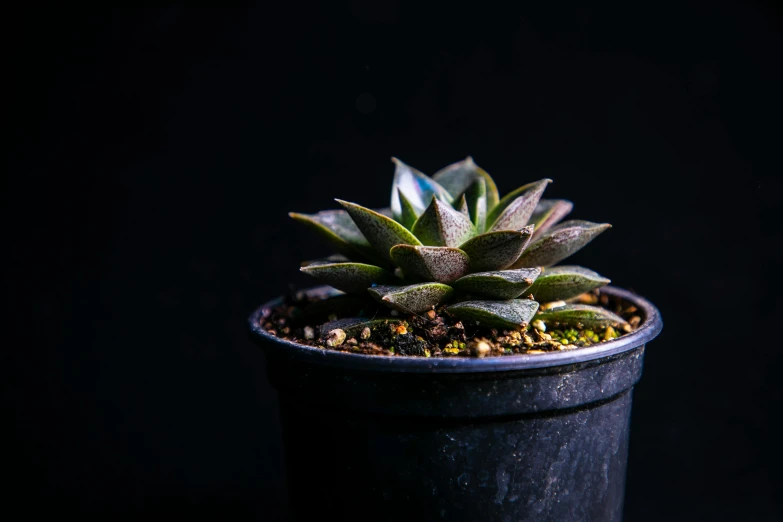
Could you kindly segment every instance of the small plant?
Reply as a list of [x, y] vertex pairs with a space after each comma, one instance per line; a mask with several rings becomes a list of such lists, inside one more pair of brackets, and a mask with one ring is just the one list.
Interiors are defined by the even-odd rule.
[[[469, 157], [427, 176], [396, 159], [390, 208], [376, 210], [338, 199], [342, 208], [310, 214], [289, 214], [332, 244], [339, 254], [302, 264], [301, 270], [327, 285], [290, 292], [257, 308], [248, 319], [251, 338], [267, 353], [267, 373], [280, 398], [286, 446], [302, 458], [289, 459], [291, 503], [299, 519], [316, 519], [327, 511], [338, 518], [355, 520], [380, 513], [384, 519], [512, 520], [533, 519], [572, 520], [575, 512], [590, 520], [617, 520], [622, 513], [632, 386], [640, 379], [645, 346], [662, 328], [661, 316], [651, 303], [627, 290], [605, 287], [609, 280], [586, 268], [559, 264], [609, 228], [609, 224], [564, 220], [574, 206], [568, 200], [542, 200], [549, 178], [526, 184], [501, 198], [492, 178]], [[500, 494], [483, 482], [482, 472], [502, 469], [503, 481]], [[384, 469], [383, 484], [371, 478], [376, 469]], [[312, 469], [324, 471], [313, 488]], [[368, 447], [391, 448], [395, 451], [366, 451]], [[319, 444], [312, 444], [312, 433], [319, 433]], [[337, 471], [342, 480], [329, 480]]]
[[522, 186], [500, 198], [493, 179], [469, 157], [428, 176], [394, 158], [395, 168], [390, 208], [375, 210], [337, 199], [343, 209], [322, 211], [315, 214], [290, 213], [291, 217], [315, 230], [337, 250], [340, 255], [303, 264], [302, 271], [347, 294], [369, 295], [398, 314], [423, 314], [438, 309], [465, 323], [490, 328], [524, 332], [531, 324], [538, 332], [551, 331], [547, 339], [566, 346], [580, 341], [582, 345], [616, 336], [616, 328], [626, 325], [625, 320], [607, 309], [582, 302], [565, 303], [608, 284], [609, 280], [581, 266], [555, 266], [587, 244], [611, 226], [580, 220], [561, 221], [573, 208], [571, 201], [540, 199], [551, 179], [543, 179]]

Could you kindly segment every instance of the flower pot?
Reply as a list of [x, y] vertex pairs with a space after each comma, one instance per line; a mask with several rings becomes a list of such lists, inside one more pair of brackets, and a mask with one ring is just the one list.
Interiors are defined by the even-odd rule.
[[280, 300], [273, 301], [258, 309], [249, 319], [252, 338], [267, 354], [267, 375], [279, 395], [291, 510], [296, 520], [451, 521], [617, 521], [622, 519], [632, 388], [641, 376], [645, 343], [655, 337], [663, 327], [660, 315], [651, 303], [629, 292], [609, 287], [601, 291], [634, 303], [643, 319], [637, 330], [612, 341], [577, 349], [544, 354], [478, 358], [437, 358], [370, 356], [320, 349], [282, 340], [265, 332], [258, 324], [263, 309], [275, 306]]

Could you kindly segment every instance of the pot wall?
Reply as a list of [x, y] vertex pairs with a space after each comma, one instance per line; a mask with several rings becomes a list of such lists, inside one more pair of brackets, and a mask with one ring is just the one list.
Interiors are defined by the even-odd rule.
[[[269, 370], [271, 381], [279, 387], [291, 505], [296, 520], [314, 520], [328, 514], [339, 520], [439, 520], [462, 521], [578, 520], [621, 521], [631, 405], [631, 387], [641, 374], [641, 349], [602, 364], [542, 375], [497, 375], [474, 379], [464, 375], [395, 375], [394, 384], [371, 374], [323, 376], [318, 368], [287, 368], [282, 361], [270, 361]], [[518, 413], [512, 410], [538, 404], [539, 412]], [[605, 384], [606, 395], [596, 399], [593, 392]], [[419, 396], [419, 407], [412, 407], [412, 396]], [[400, 397], [402, 406], [396, 409], [394, 398]], [[320, 386], [331, 380], [343, 385]], [[581, 383], [586, 383], [586, 393], [579, 393]], [[563, 387], [549, 386], [556, 382], [564, 383]], [[376, 400], [387, 391], [386, 399]], [[407, 407], [413, 414], [403, 415]]]
[[257, 326], [263, 307], [250, 317], [251, 337], [266, 351], [268, 376], [279, 395], [292, 514], [299, 520], [472, 521], [619, 521], [622, 517], [632, 389], [641, 376], [645, 343], [657, 335], [663, 325], [656, 309], [648, 302], [620, 289], [604, 290], [635, 303], [644, 316], [642, 325], [632, 334], [592, 347], [540, 355], [520, 355], [479, 359], [364, 356], [309, 347], [275, 338]]
[[508, 520], [621, 521], [631, 396], [630, 391], [597, 408], [573, 410], [558, 416], [547, 415], [480, 422], [417, 422], [359, 417], [296, 407], [283, 403], [282, 414], [285, 430], [292, 511], [298, 520], [316, 520], [328, 513], [337, 520], [504, 521]]

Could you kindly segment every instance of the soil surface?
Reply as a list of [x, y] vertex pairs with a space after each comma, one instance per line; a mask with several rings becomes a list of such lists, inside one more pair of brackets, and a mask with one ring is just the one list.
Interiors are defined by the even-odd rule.
[[504, 330], [465, 324], [446, 313], [445, 305], [421, 314], [402, 315], [383, 307], [368, 298], [345, 295], [331, 297], [313, 296], [300, 292], [286, 296], [282, 304], [274, 308], [265, 310], [260, 321], [261, 326], [269, 333], [283, 339], [320, 348], [374, 355], [441, 357], [478, 357], [523, 354], [540, 354], [554, 351], [575, 349], [611, 340], [631, 332], [640, 324], [641, 318], [635, 306], [597, 290], [569, 301], [604, 307], [625, 319], [628, 323], [619, 328], [609, 327], [586, 329], [581, 325], [545, 324], [540, 320], [533, 320], [528, 327], [518, 330]]

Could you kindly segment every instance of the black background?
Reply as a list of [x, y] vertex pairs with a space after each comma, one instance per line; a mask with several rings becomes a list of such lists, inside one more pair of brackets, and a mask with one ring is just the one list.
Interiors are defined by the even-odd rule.
[[281, 520], [285, 513], [276, 399], [263, 374], [263, 358], [245, 337], [245, 318], [256, 305], [295, 286], [311, 284], [297, 270], [298, 262], [328, 251], [285, 213], [333, 208], [335, 196], [369, 206], [385, 206], [393, 171], [392, 154], [428, 173], [470, 154], [495, 177], [502, 193], [542, 176], [555, 179], [546, 195], [572, 199], [577, 218], [611, 222], [615, 227], [573, 258], [654, 301], [663, 313], [665, 329], [647, 350], [644, 376], [635, 393], [626, 505], [626, 520], [778, 520], [781, 458], [773, 428], [781, 409], [779, 311], [775, 269], [780, 266], [781, 18], [774, 6], [755, 3], [679, 3], [670, 8], [628, 2], [602, 6], [449, 4], [437, 7], [388, 1], [258, 6], [238, 9], [50, 10], [43, 7], [5, 15], [7, 107], [11, 166], [3, 174], [5, 320], [2, 360], [5, 414], [11, 436], [3, 469], [12, 479], [3, 493], [30, 517], [48, 510], [85, 517], [227, 519]]

